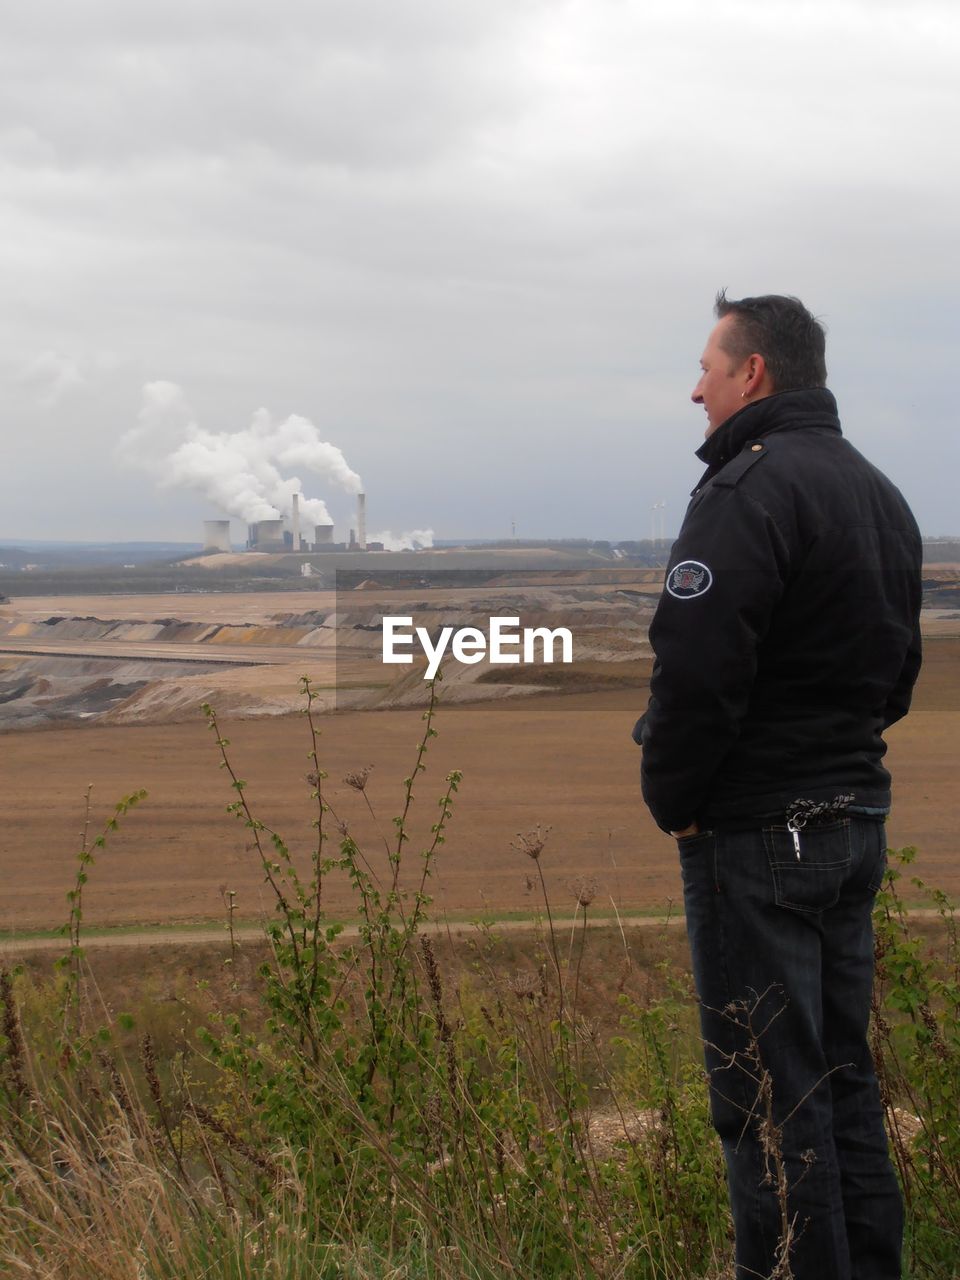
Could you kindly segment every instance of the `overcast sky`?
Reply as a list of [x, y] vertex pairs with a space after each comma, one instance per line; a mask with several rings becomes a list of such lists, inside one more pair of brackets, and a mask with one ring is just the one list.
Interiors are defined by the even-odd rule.
[[[705, 416], [689, 400], [716, 293], [795, 292], [827, 323], [830, 378], [847, 435], [903, 488], [926, 534], [959, 533], [957, 422], [960, 9], [950, 0], [272, 0], [34, 0], [4, 9], [0, 46], [0, 262], [4, 281], [0, 367], [0, 537], [199, 539], [201, 521], [222, 514], [196, 490], [164, 487], [162, 453], [130, 456], [146, 383], [175, 383], [188, 410], [178, 430], [217, 434], [247, 431], [256, 412], [309, 419], [366, 488], [370, 531], [432, 528], [440, 538], [522, 536], [649, 537], [651, 504], [663, 500], [672, 533], [696, 478]], [[342, 536], [354, 499], [331, 481], [293, 467], [306, 495], [325, 502]]]

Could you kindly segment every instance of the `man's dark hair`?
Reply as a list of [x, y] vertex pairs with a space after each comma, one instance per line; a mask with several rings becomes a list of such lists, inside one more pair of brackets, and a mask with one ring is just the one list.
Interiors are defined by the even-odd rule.
[[715, 310], [718, 319], [731, 314], [735, 319], [732, 330], [722, 345], [734, 360], [741, 361], [756, 353], [763, 357], [776, 392], [825, 386], [827, 375], [825, 361], [825, 330], [796, 297], [777, 295], [750, 297], [736, 301], [727, 298], [724, 289], [716, 297]]

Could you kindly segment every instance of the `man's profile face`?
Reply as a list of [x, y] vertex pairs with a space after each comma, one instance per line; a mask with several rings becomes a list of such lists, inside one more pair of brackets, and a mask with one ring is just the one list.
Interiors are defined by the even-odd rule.
[[749, 359], [737, 364], [722, 344], [735, 322], [734, 315], [726, 315], [719, 321], [710, 334], [700, 362], [702, 372], [691, 397], [694, 403], [702, 404], [707, 414], [708, 424], [705, 434], [707, 438], [731, 416], [744, 407], [743, 391], [747, 379]]

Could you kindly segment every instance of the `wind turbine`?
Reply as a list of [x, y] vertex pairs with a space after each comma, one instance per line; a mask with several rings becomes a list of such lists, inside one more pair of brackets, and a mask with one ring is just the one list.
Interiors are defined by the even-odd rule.
[[664, 513], [666, 505], [665, 501], [662, 500], [651, 505], [651, 541], [655, 543], [665, 539], [664, 524]]

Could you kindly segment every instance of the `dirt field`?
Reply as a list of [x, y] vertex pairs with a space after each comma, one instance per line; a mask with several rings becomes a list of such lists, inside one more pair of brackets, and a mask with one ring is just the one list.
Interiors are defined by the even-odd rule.
[[232, 593], [188, 593], [129, 595], [28, 596], [17, 597], [5, 610], [28, 619], [43, 619], [53, 615], [138, 620], [172, 617], [188, 622], [203, 622], [228, 624], [263, 623], [279, 612], [291, 613], [334, 607], [335, 592], [314, 590], [279, 594], [268, 592]]
[[470, 625], [485, 627], [490, 616], [515, 616], [526, 627], [567, 627], [575, 638], [570, 667], [534, 661], [524, 668], [447, 663], [447, 702], [496, 700], [530, 694], [538, 671], [546, 673], [545, 687], [585, 690], [648, 680], [651, 657], [645, 631], [653, 608], [645, 579], [632, 572], [607, 570], [596, 583], [569, 582], [570, 575], [535, 575], [532, 581], [469, 587], [436, 587], [419, 583], [395, 591], [377, 588], [290, 595], [272, 593], [233, 598], [220, 595], [19, 599], [0, 607], [0, 730], [60, 726], [71, 723], [132, 724], [189, 721], [204, 700], [232, 715], [273, 716], [297, 709], [299, 676], [308, 675], [326, 710], [421, 704], [425, 695], [421, 660], [410, 667], [383, 664], [383, 614], [410, 615], [432, 635]]
[[[673, 843], [654, 828], [639, 799], [637, 755], [628, 734], [645, 699], [642, 690], [542, 696], [519, 703], [442, 707], [413, 810], [417, 819], [407, 855], [415, 870], [449, 769], [463, 769], [464, 778], [431, 888], [439, 907], [454, 913], [531, 910], [533, 865], [510, 841], [539, 823], [553, 828], [541, 860], [557, 907], [573, 906], [572, 881], [596, 878], [598, 911], [656, 909], [681, 895]], [[4, 794], [2, 931], [53, 926], [64, 920], [87, 783], [93, 782], [96, 831], [118, 797], [141, 786], [151, 793], [99, 855], [84, 895], [87, 924], [215, 919], [221, 911], [220, 885], [236, 890], [239, 915], [250, 919], [270, 906], [246, 830], [223, 810], [233, 797], [219, 763], [212, 735], [200, 718], [186, 724], [81, 727], [2, 735]], [[931, 639], [913, 713], [888, 734], [897, 801], [888, 834], [893, 845], [916, 844], [922, 852], [917, 871], [930, 882], [960, 895], [957, 753], [960, 735], [960, 640]], [[373, 764], [367, 791], [388, 840], [422, 727], [419, 711], [396, 710], [347, 713], [324, 718], [321, 751], [330, 802], [382, 870], [385, 859], [378, 832], [359, 795], [341, 782], [346, 772]], [[247, 794], [260, 819], [281, 831], [302, 860], [313, 839], [306, 724], [299, 715], [262, 720], [237, 720], [225, 726], [239, 774], [250, 782]], [[349, 910], [347, 887], [331, 880], [327, 898], [331, 910]]]
[[[239, 917], [252, 920], [271, 907], [248, 832], [224, 810], [234, 797], [198, 705], [207, 696], [221, 707], [236, 769], [260, 820], [282, 833], [304, 866], [314, 842], [306, 722], [288, 709], [298, 703], [297, 678], [306, 667], [316, 679], [328, 663], [325, 634], [310, 630], [318, 610], [335, 608], [333, 592], [18, 599], [0, 609], [11, 642], [85, 643], [118, 653], [114, 681], [131, 681], [132, 695], [98, 722], [0, 733], [4, 811], [0, 932], [60, 925], [73, 878], [87, 784], [94, 783], [92, 839], [123, 794], [146, 787], [150, 797], [128, 817], [98, 858], [85, 892], [84, 913], [88, 925], [212, 920], [222, 913], [221, 888], [236, 890]], [[505, 699], [500, 668], [465, 690], [451, 674], [417, 793], [408, 859], [413, 884], [449, 770], [465, 773], [431, 888], [439, 908], [454, 914], [528, 912], [536, 906], [531, 861], [510, 843], [537, 824], [552, 828], [541, 862], [557, 909], [572, 908], [576, 880], [596, 880], [598, 913], [660, 910], [681, 896], [674, 843], [655, 829], [639, 797], [638, 756], [629, 732], [646, 703], [645, 604], [617, 583], [572, 582], [565, 574], [560, 597], [535, 584], [492, 583], [481, 589], [483, 606], [526, 610], [537, 624], [560, 602], [576, 610], [577, 663], [550, 670], [556, 692]], [[941, 608], [925, 616], [926, 658], [913, 713], [888, 734], [896, 804], [889, 830], [891, 845], [914, 844], [922, 851], [917, 871], [932, 883], [960, 896], [957, 759], [960, 742], [960, 619]], [[322, 716], [321, 758], [327, 799], [380, 870], [423, 727], [419, 708], [384, 708]], [[79, 659], [5, 656], [13, 680], [37, 664], [50, 697], [73, 679], [91, 685], [82, 714], [94, 715], [97, 698], [113, 697], [104, 658]], [[276, 664], [177, 672], [170, 661], [125, 668], [120, 653], [154, 654], [267, 657], [276, 644]], [[453, 611], [478, 596], [476, 587], [430, 591], [429, 600]], [[367, 791], [377, 819], [342, 778], [362, 766], [373, 765]], [[331, 876], [325, 893], [332, 912], [353, 913], [348, 886]], [[355, 608], [376, 614], [396, 593], [357, 592]], [[115, 643], [101, 640], [98, 619], [124, 619]], [[657, 571], [638, 571], [633, 584], [645, 595]], [[375, 626], [354, 633], [376, 647]], [[470, 706], [455, 700], [462, 695], [494, 699]], [[337, 848], [333, 815], [327, 821], [331, 852]], [[215, 629], [199, 646], [206, 623]], [[55, 616], [63, 625], [36, 625]]]
[[[1, 611], [29, 619], [43, 619], [54, 615], [142, 620], [170, 617], [184, 621], [228, 624], [267, 623], [279, 614], [295, 614], [335, 608], [337, 592], [315, 589], [296, 592], [238, 592], [153, 594], [135, 595], [19, 596]], [[564, 571], [551, 576], [558, 584], [591, 586], [594, 580], [616, 579], [612, 586], [658, 595], [662, 579], [662, 569], [609, 570], [604, 574]], [[476, 597], [478, 588], [465, 586], [452, 588], [431, 588], [429, 595], [432, 601], [454, 603], [460, 600], [468, 601]], [[530, 585], [515, 585], [505, 573], [487, 589], [530, 596]], [[365, 604], [385, 603], [397, 600], [397, 592], [375, 589], [361, 593]], [[548, 582], [551, 575], [544, 573], [539, 576]], [[535, 576], [532, 572], [523, 576], [530, 578]]]

